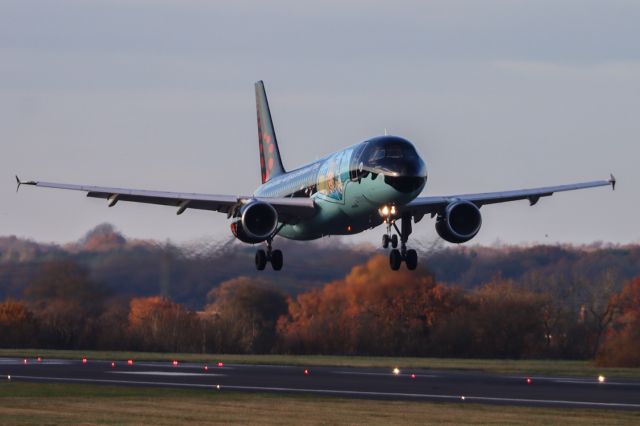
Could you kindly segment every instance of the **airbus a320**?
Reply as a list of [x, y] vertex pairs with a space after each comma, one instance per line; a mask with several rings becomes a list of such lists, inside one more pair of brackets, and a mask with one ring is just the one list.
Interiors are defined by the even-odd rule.
[[390, 268], [397, 271], [403, 262], [409, 270], [415, 270], [419, 262], [416, 250], [408, 248], [408, 241], [414, 225], [422, 220], [426, 214], [435, 219], [435, 228], [440, 237], [451, 243], [465, 243], [478, 234], [482, 223], [480, 208], [485, 205], [527, 199], [532, 206], [542, 198], [557, 192], [607, 186], [615, 187], [616, 181], [612, 174], [610, 179], [555, 186], [485, 193], [437, 196], [420, 196], [427, 182], [427, 166], [413, 144], [402, 137], [385, 135], [366, 140], [296, 169], [287, 172], [283, 166], [263, 81], [255, 83], [259, 155], [262, 182], [252, 195], [220, 195], [141, 190], [21, 180], [16, 176], [17, 184], [87, 192], [88, 197], [106, 199], [109, 208], [123, 201], [173, 206], [179, 215], [190, 209], [210, 210], [225, 213], [231, 221], [231, 231], [238, 240], [250, 244], [267, 243], [255, 253], [255, 267], [263, 271], [269, 262], [275, 271], [284, 267], [282, 250], [273, 249], [273, 241], [276, 236], [297, 240], [311, 240], [332, 235], [352, 235], [383, 225], [382, 246], [389, 251]]

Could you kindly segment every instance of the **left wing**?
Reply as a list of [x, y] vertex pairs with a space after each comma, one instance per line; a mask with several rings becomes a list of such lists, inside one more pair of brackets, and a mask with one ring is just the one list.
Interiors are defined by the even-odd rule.
[[276, 209], [280, 221], [286, 223], [295, 223], [301, 219], [310, 217], [315, 214], [315, 205], [313, 199], [307, 198], [261, 197], [172, 192], [92, 186], [35, 181], [22, 181], [16, 176], [18, 188], [22, 185], [28, 185], [41, 187], [80, 191], [86, 192], [88, 197], [106, 199], [110, 208], [120, 201], [126, 201], [171, 206], [176, 207], [178, 216], [188, 209], [195, 209], [215, 211], [225, 213], [230, 217], [234, 215], [239, 207], [253, 200], [263, 201], [269, 203]]
[[463, 200], [471, 202], [480, 207], [486, 204], [491, 204], [528, 199], [531, 206], [535, 205], [541, 197], [551, 196], [555, 192], [569, 191], [604, 186], [610, 186], [615, 190], [616, 180], [612, 174], [609, 180], [603, 180], [564, 185], [535, 188], [509, 191], [443, 196], [419, 197], [401, 208], [401, 213], [409, 213], [419, 221], [423, 215], [428, 214], [434, 215], [442, 211], [451, 201]]

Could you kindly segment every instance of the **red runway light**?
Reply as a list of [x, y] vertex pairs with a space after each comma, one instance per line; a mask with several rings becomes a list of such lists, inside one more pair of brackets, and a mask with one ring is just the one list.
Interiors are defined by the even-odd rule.
[[172, 365], [175, 366], [173, 367], [178, 366], [178, 362], [177, 360], [173, 360], [172, 363]]
[[85, 364], [87, 363], [87, 358], [85, 357], [82, 358], [82, 363]]
[[116, 363], [114, 362], [111, 363], [111, 368], [115, 368], [116, 367]]
[[526, 383], [529, 384], [533, 383], [532, 382], [532, 379], [529, 377], [526, 378]]
[[218, 362], [217, 365], [219, 367], [223, 367], [224, 365], [224, 363], [222, 362]]
[[416, 374], [414, 373], [412, 373], [410, 377], [413, 379], [417, 378], [416, 377]]
[[37, 357], [37, 361], [40, 362], [42, 362], [42, 358], [41, 357]]
[[208, 371], [208, 365], [205, 364], [203, 368], [204, 368], [205, 371]]
[[304, 372], [305, 375], [309, 375], [309, 370], [307, 369], [305, 369]]
[[128, 365], [133, 365], [133, 360], [131, 359], [130, 358], [127, 362]]
[[28, 362], [27, 358], [24, 358], [23, 360], [23, 364], [27, 364]]

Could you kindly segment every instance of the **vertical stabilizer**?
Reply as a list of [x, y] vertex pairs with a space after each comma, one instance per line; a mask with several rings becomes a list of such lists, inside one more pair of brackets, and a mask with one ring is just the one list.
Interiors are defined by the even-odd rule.
[[258, 80], [255, 85], [258, 132], [262, 183], [266, 182], [273, 177], [285, 173], [282, 163], [267, 98], [263, 82]]

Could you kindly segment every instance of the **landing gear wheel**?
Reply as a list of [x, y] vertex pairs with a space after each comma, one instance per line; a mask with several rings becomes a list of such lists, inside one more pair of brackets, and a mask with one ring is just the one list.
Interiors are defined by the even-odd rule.
[[273, 270], [278, 271], [282, 269], [283, 263], [283, 255], [281, 250], [274, 250], [271, 254], [271, 263]]
[[391, 238], [391, 244], [394, 249], [397, 248], [398, 244], [398, 237], [395, 233]]
[[382, 245], [384, 249], [387, 249], [389, 245], [390, 241], [390, 239], [389, 235], [385, 234], [382, 237]]
[[415, 270], [417, 266], [418, 262], [417, 254], [416, 250], [412, 249], [408, 249], [405, 256], [405, 261], [406, 265], [409, 270]]
[[402, 262], [402, 257], [399, 250], [396, 249], [392, 249], [390, 253], [389, 260], [390, 258], [390, 266], [392, 270], [396, 271], [399, 269]]
[[267, 261], [267, 257], [266, 252], [262, 249], [260, 249], [256, 251], [255, 257], [255, 261], [256, 269], [259, 270], [264, 270], [266, 266]]

